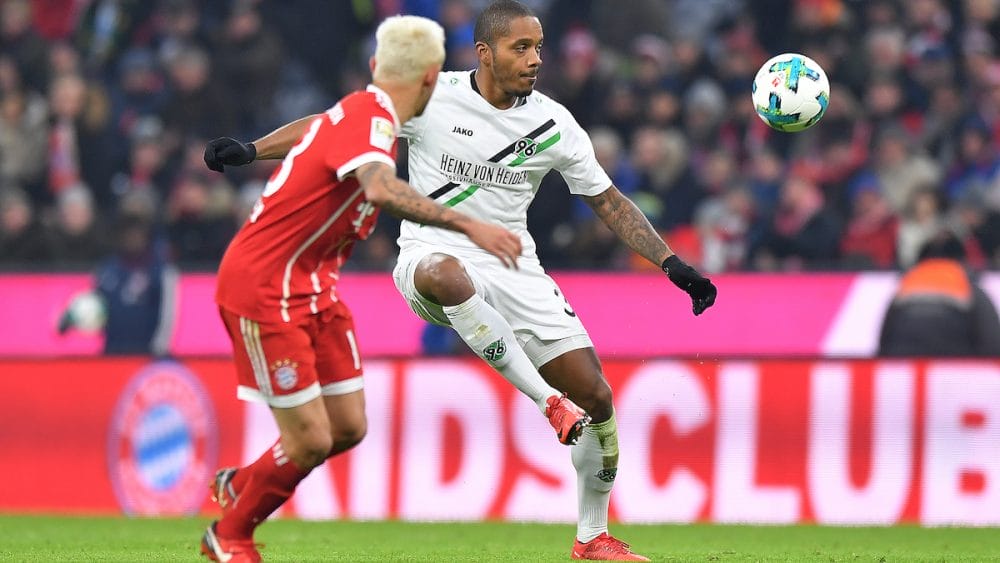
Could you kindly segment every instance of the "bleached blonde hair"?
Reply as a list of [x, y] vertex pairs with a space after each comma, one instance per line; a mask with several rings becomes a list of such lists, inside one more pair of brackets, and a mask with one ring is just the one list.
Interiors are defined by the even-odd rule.
[[442, 65], [445, 58], [445, 32], [441, 25], [434, 21], [423, 17], [408, 15], [387, 17], [379, 26], [376, 31], [375, 69], [372, 78], [377, 81], [407, 82], [416, 81], [433, 65]]

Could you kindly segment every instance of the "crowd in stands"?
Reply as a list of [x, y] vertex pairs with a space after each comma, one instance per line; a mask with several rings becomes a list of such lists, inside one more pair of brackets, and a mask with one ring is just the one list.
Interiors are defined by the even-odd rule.
[[[566, 105], [591, 135], [600, 162], [681, 255], [708, 272], [888, 269], [912, 266], [922, 245], [944, 228], [960, 236], [973, 267], [1000, 268], [1000, 0], [629, 0], [627, 11], [618, 0], [528, 0], [541, 16], [545, 32], [544, 63], [538, 88]], [[366, 85], [373, 28], [385, 16], [401, 12], [430, 16], [446, 26], [449, 69], [474, 68], [473, 22], [486, 0], [0, 0], [0, 269], [88, 269], [115, 249], [117, 226], [142, 221], [155, 233], [156, 246], [183, 267], [212, 270], [277, 163], [263, 162], [217, 175], [201, 162], [205, 141], [224, 134], [248, 141], [294, 118], [325, 109], [343, 94]], [[646, 267], [566, 191], [558, 175], [548, 176], [528, 216], [543, 262], [550, 268], [635, 269]], [[828, 73], [833, 88], [828, 113], [812, 130], [794, 135], [772, 131], [757, 118], [750, 100], [750, 81], [764, 59], [783, 51], [799, 51], [815, 59]], [[394, 261], [395, 219], [383, 216], [374, 238], [357, 248], [352, 268], [388, 269]]]

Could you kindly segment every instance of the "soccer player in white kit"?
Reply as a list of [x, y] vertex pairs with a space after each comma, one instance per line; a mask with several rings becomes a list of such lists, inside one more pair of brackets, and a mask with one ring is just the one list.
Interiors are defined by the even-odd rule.
[[[533, 89], [541, 61], [542, 27], [530, 9], [514, 0], [498, 0], [480, 14], [474, 32], [480, 67], [473, 71], [443, 72], [423, 116], [409, 121], [400, 134], [409, 140], [409, 181], [421, 193], [472, 216], [500, 224], [521, 236], [524, 251], [517, 270], [509, 269], [461, 235], [403, 220], [399, 242], [401, 252], [393, 274], [396, 285], [415, 313], [428, 321], [453, 327], [470, 348], [537, 404], [544, 414], [564, 394], [590, 416], [559, 439], [572, 444], [571, 458], [578, 475], [578, 528], [571, 555], [574, 559], [649, 561], [607, 533], [608, 503], [618, 464], [617, 430], [611, 392], [588, 334], [554, 281], [541, 268], [526, 223], [527, 210], [543, 177], [552, 169], [561, 172], [571, 192], [582, 197], [598, 216], [631, 249], [662, 268], [672, 282], [691, 296], [694, 314], [700, 314], [715, 302], [716, 287], [673, 253], [638, 208], [617, 189], [597, 161], [588, 136], [564, 106]], [[312, 115], [285, 126], [250, 144], [226, 138], [212, 140], [205, 153], [209, 164], [243, 165], [257, 158], [282, 158], [304, 131]]]

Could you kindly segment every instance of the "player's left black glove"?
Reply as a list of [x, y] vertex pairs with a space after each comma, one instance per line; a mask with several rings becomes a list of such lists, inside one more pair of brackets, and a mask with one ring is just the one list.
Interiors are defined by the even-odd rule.
[[662, 263], [661, 267], [671, 281], [682, 290], [689, 294], [692, 300], [693, 314], [699, 315], [714, 304], [717, 294], [717, 289], [712, 282], [703, 276], [692, 267], [675, 255], [671, 255]]
[[204, 160], [209, 169], [219, 172], [224, 172], [224, 165], [237, 166], [248, 164], [256, 158], [256, 148], [253, 142], [243, 143], [228, 136], [211, 140], [206, 146]]

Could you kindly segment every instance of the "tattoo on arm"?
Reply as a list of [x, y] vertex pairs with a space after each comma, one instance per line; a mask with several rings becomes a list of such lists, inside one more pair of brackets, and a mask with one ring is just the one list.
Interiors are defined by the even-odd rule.
[[358, 171], [358, 179], [362, 186], [374, 185], [381, 196], [378, 206], [401, 219], [461, 232], [462, 216], [448, 208], [443, 206], [420, 194], [404, 181], [396, 177], [393, 170], [387, 166], [363, 166]]
[[624, 242], [634, 251], [659, 267], [662, 262], [671, 252], [669, 247], [658, 234], [646, 217], [633, 202], [624, 196], [614, 185], [602, 193], [592, 197], [585, 196], [584, 199], [602, 221]]

